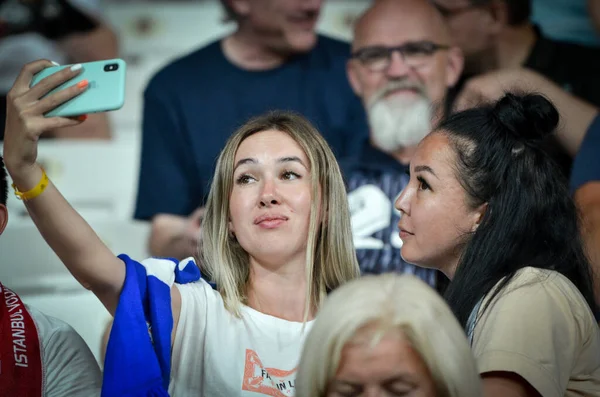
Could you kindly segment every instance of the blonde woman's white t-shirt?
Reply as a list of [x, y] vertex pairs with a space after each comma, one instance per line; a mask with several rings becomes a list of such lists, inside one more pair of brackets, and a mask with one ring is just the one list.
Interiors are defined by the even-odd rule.
[[188, 284], [175, 284], [181, 295], [181, 311], [172, 353], [172, 366], [169, 393], [172, 397], [203, 396], [220, 397], [256, 397], [261, 395], [284, 397], [295, 395], [295, 380], [302, 347], [313, 322], [302, 323], [288, 321], [261, 313], [246, 306], [242, 306], [242, 316], [238, 319], [225, 309], [221, 295], [203, 280]]

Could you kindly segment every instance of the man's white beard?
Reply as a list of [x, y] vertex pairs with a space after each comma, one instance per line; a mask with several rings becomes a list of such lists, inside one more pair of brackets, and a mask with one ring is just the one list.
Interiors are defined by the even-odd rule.
[[381, 96], [374, 100], [368, 110], [368, 118], [371, 131], [371, 138], [374, 145], [385, 152], [394, 152], [402, 148], [415, 146], [431, 131], [432, 115], [431, 103], [424, 95], [420, 94], [418, 98], [407, 99], [400, 96], [393, 96], [387, 99]]

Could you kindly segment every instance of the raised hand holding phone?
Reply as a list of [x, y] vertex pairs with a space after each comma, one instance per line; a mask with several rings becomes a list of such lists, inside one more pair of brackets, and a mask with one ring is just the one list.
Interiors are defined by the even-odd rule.
[[52, 90], [79, 75], [82, 69], [80, 65], [74, 65], [70, 68], [66, 68], [43, 79], [37, 85], [30, 87], [31, 81], [36, 74], [47, 68], [55, 66], [55, 64], [47, 60], [41, 60], [27, 64], [22, 70], [7, 96], [7, 112], [4, 142], [4, 159], [7, 169], [20, 189], [29, 189], [37, 184], [37, 180], [33, 181], [26, 177], [27, 171], [34, 167], [37, 159], [37, 143], [41, 134], [52, 129], [77, 125], [82, 122], [84, 118], [59, 117], [44, 117], [44, 114], [88, 90], [88, 83], [84, 80], [63, 90], [47, 95]]
[[51, 93], [57, 87], [81, 75], [83, 69], [78, 66], [64, 68], [40, 80], [38, 84], [31, 86], [33, 77], [45, 69], [54, 65], [50, 61], [42, 60], [25, 65], [7, 96], [7, 112], [4, 142], [4, 156], [6, 167], [13, 180], [15, 191], [23, 200], [31, 218], [46, 241], [75, 278], [86, 288], [94, 292], [109, 311], [114, 313], [125, 278], [125, 268], [123, 264], [102, 241], [85, 221], [70, 205], [47, 177], [37, 162], [38, 143], [40, 135], [49, 130], [80, 124], [82, 119], [57, 116], [46, 117], [45, 114], [64, 103], [85, 93], [89, 88], [85, 80]]

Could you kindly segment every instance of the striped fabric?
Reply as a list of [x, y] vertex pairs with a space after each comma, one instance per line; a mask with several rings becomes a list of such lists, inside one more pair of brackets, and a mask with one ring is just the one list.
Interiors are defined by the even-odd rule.
[[401, 257], [400, 250], [402, 243], [397, 225], [401, 214], [394, 207], [395, 201], [408, 182], [407, 168], [389, 155], [374, 148], [367, 143], [360, 158], [340, 162], [346, 180], [352, 220], [352, 226], [358, 261], [363, 274], [378, 274], [386, 272], [396, 272], [413, 274], [422, 279], [435, 288], [437, 271], [418, 267], [407, 263]]

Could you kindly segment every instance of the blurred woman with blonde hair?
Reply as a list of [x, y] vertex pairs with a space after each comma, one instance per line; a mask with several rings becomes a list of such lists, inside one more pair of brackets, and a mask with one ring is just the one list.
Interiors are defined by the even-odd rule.
[[480, 379], [465, 334], [446, 303], [435, 291], [414, 276], [390, 274], [376, 276], [366, 276], [348, 283], [334, 291], [326, 301], [304, 345], [296, 383], [296, 397], [402, 396], [406, 395], [428, 397], [480, 397], [482, 393]]

